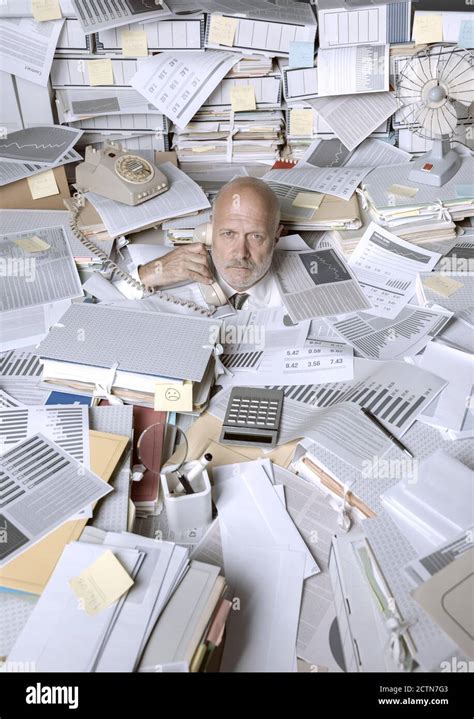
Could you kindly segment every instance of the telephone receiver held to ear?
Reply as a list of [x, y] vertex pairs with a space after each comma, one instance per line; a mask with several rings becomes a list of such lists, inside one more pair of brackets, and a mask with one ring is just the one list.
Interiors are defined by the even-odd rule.
[[[199, 287], [204, 300], [209, 305], [217, 307], [227, 305], [228, 301], [226, 296], [216, 280], [210, 285], [199, 283]], [[208, 222], [197, 226], [193, 233], [193, 241], [203, 243], [208, 247], [212, 247], [212, 223]]]

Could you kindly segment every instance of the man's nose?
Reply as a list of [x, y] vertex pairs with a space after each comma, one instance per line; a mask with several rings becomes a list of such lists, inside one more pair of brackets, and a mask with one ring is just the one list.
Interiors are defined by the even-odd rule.
[[242, 259], [249, 259], [250, 255], [248, 244], [245, 235], [239, 235], [235, 246], [234, 247], [235, 253], [237, 258]]

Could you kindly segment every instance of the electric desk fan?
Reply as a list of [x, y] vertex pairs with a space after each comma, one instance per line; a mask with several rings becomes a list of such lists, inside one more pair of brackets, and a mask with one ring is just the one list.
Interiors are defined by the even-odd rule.
[[433, 140], [433, 148], [413, 163], [414, 167], [408, 178], [422, 184], [441, 186], [453, 177], [461, 163], [461, 156], [451, 149], [450, 140], [454, 133], [458, 119], [455, 102], [468, 107], [474, 100], [474, 76], [473, 57], [469, 51], [459, 47], [437, 44], [429, 46], [415, 54], [403, 67], [398, 76], [396, 94], [402, 104], [399, 110], [402, 121], [415, 133], [424, 138]]

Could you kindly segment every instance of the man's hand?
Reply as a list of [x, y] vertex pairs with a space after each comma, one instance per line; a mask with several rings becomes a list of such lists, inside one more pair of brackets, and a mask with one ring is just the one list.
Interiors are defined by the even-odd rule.
[[140, 266], [138, 271], [141, 282], [148, 287], [164, 287], [177, 284], [186, 281], [194, 281], [206, 284], [211, 284], [213, 280], [209, 267], [207, 250], [202, 243], [194, 243], [187, 245], [183, 245], [163, 256], [144, 265]]

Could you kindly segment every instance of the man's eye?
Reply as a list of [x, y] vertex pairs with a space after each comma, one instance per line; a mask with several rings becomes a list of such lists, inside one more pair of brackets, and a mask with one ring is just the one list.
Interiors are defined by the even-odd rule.
[[260, 234], [255, 234], [255, 233], [251, 235], [251, 239], [256, 241], [260, 242], [264, 240], [264, 236]]
[[225, 231], [221, 231], [221, 236], [226, 237], [231, 237], [233, 234], [233, 232], [229, 230]]

